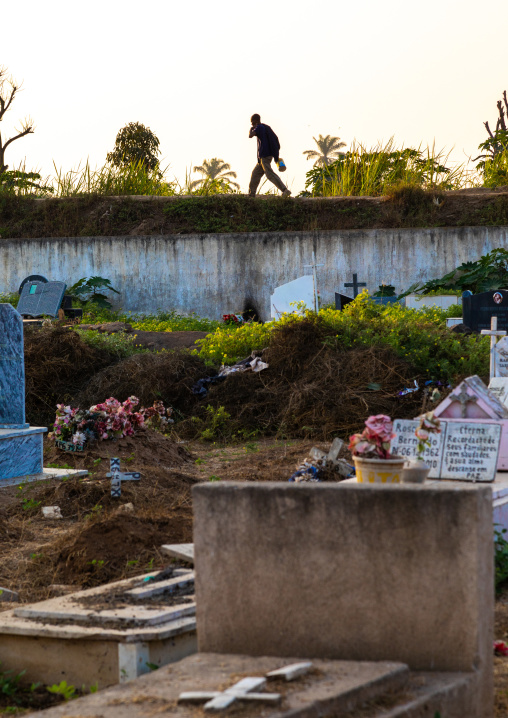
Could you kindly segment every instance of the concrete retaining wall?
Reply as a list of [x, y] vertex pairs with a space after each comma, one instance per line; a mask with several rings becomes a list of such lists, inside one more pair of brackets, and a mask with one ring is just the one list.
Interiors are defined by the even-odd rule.
[[128, 311], [153, 312], [159, 309], [172, 309], [185, 314], [193, 312], [218, 320], [223, 313], [240, 312], [253, 305], [263, 320], [270, 317], [270, 295], [275, 287], [312, 271], [302, 267], [311, 263], [314, 249], [317, 262], [325, 265], [318, 268], [318, 281], [322, 304], [333, 302], [335, 291], [351, 294], [343, 285], [351, 281], [353, 272], [374, 292], [381, 283], [392, 284], [401, 292], [413, 283], [441, 276], [465, 261], [475, 260], [495, 247], [508, 248], [508, 227], [465, 227], [397, 230], [337, 231], [201, 235], [55, 238], [0, 240], [0, 292], [15, 291], [23, 279], [30, 274], [41, 274], [52, 280], [62, 280], [72, 284], [82, 277], [96, 275], [110, 279], [114, 287], [122, 291], [117, 304]]

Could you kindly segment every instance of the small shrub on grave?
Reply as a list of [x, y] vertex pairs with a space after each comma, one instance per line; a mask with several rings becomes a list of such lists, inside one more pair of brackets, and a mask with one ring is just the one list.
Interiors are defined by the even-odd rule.
[[135, 335], [122, 332], [116, 332], [110, 335], [92, 330], [79, 329], [79, 324], [75, 329], [85, 344], [89, 346], [100, 350], [104, 350], [114, 355], [119, 359], [126, 358], [141, 353], [145, 353], [150, 350], [135, 346]]
[[77, 301], [83, 307], [90, 303], [102, 309], [111, 309], [112, 305], [107, 296], [104, 292], [112, 292], [120, 294], [111, 284], [110, 280], [99, 276], [94, 276], [87, 278], [82, 278], [79, 280], [67, 290], [67, 294]]

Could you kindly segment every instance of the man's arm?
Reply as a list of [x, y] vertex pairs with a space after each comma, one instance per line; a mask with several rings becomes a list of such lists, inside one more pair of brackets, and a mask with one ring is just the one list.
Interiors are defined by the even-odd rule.
[[257, 136], [258, 132], [257, 133], [259, 125], [255, 125], [250, 128], [249, 134], [249, 138], [251, 138], [255, 136]]

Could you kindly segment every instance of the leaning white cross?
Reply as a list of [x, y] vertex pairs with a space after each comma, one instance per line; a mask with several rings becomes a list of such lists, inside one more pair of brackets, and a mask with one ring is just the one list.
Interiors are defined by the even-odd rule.
[[105, 475], [111, 479], [111, 497], [121, 497], [121, 482], [129, 480], [140, 480], [141, 476], [140, 472], [120, 472], [120, 458], [110, 458], [110, 472]]
[[308, 672], [312, 666], [312, 662], [303, 662], [285, 667], [268, 673], [266, 677], [246, 677], [224, 691], [195, 691], [181, 693], [178, 700], [180, 704], [184, 703], [197, 704], [204, 703], [204, 711], [213, 712], [227, 709], [236, 701], [254, 702], [270, 705], [280, 703], [281, 695], [277, 693], [267, 693], [263, 692], [266, 686], [267, 679], [283, 678], [288, 681], [293, 680]]

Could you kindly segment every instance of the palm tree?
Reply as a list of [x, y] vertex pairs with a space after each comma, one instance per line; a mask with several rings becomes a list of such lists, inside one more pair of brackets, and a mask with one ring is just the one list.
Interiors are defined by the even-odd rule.
[[232, 178], [236, 178], [237, 174], [231, 170], [230, 165], [221, 159], [213, 158], [210, 160], [203, 160], [203, 166], [194, 166], [193, 171], [201, 173], [204, 176], [200, 179], [194, 181], [190, 184], [192, 189], [196, 188], [208, 181], [216, 181], [226, 183], [234, 187], [239, 188], [239, 184], [233, 181]]
[[345, 143], [341, 142], [339, 137], [335, 137], [328, 135], [324, 137], [319, 134], [319, 139], [313, 138], [320, 151], [312, 150], [308, 150], [303, 152], [307, 159], [315, 159], [314, 166], [327, 166], [344, 154], [339, 152], [340, 148], [345, 147]]

